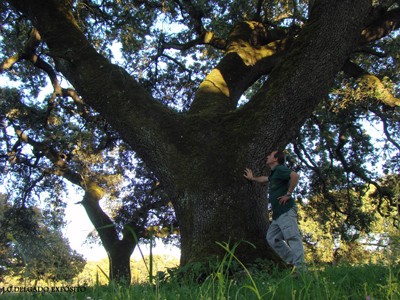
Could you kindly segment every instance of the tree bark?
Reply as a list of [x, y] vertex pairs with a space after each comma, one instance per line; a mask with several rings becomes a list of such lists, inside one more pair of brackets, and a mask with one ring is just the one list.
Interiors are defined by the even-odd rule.
[[[322, 98], [326, 97], [335, 77], [344, 63], [362, 40], [361, 34], [371, 9], [371, 1], [341, 1], [321, 0], [314, 3], [307, 23], [296, 38], [281, 44], [274, 49], [271, 44], [263, 44], [269, 38], [261, 39], [264, 31], [261, 25], [254, 22], [236, 28], [232, 32], [225, 57], [201, 85], [188, 115], [181, 115], [159, 104], [121, 68], [112, 64], [93, 49], [79, 29], [73, 18], [70, 1], [51, 1], [9, 0], [12, 5], [31, 19], [49, 48], [59, 70], [73, 85], [86, 102], [104, 116], [154, 172], [170, 196], [180, 224], [182, 248], [181, 264], [185, 264], [205, 259], [211, 255], [224, 256], [224, 251], [216, 242], [229, 242], [233, 245], [243, 240], [252, 243], [256, 249], [243, 241], [236, 251], [242, 263], [250, 263], [259, 257], [280, 261], [266, 243], [265, 236], [268, 228], [266, 186], [248, 182], [243, 177], [243, 171], [247, 166], [253, 169], [256, 175], [266, 175], [265, 159], [269, 152], [283, 148], [291, 141]], [[242, 108], [235, 110], [238, 97], [261, 74], [269, 74], [268, 80], [259, 92]], [[249, 29], [255, 39], [247, 39]], [[237, 66], [241, 72], [233, 72]]]
[[110, 280], [115, 280], [119, 282], [126, 282], [127, 285], [130, 285], [131, 281], [130, 262], [131, 256], [133, 251], [126, 251], [126, 249], [122, 247], [117, 247], [119, 248], [109, 253], [109, 268]]

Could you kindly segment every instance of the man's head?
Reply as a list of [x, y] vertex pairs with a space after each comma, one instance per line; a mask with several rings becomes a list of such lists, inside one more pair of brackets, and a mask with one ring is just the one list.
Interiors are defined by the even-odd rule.
[[272, 168], [279, 164], [283, 165], [285, 162], [285, 155], [283, 151], [274, 151], [268, 156], [267, 157], [267, 165], [271, 167]]

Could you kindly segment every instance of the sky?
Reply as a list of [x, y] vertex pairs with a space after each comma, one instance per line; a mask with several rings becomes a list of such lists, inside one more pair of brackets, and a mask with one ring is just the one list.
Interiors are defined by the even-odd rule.
[[[83, 244], [88, 233], [92, 231], [94, 227], [90, 221], [82, 205], [74, 204], [82, 199], [73, 199], [74, 195], [70, 192], [70, 199], [67, 200], [66, 219], [67, 225], [63, 231], [65, 237], [69, 239], [70, 247], [75, 250], [80, 254], [83, 254], [85, 259], [89, 261], [99, 261], [108, 256], [103, 246], [96, 246], [82, 245]], [[173, 256], [179, 259], [180, 257], [180, 250], [176, 247], [164, 247], [161, 241], [158, 241], [155, 248], [153, 248], [153, 254], [164, 254]], [[149, 247], [145, 245], [139, 245], [144, 255], [149, 255]], [[131, 258], [141, 259], [140, 253], [137, 246]]]

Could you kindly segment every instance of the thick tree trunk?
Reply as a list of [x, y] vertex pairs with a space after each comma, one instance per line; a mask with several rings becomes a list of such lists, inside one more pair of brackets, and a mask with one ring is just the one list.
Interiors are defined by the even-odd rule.
[[132, 254], [132, 247], [123, 247], [119, 242], [108, 252], [109, 262], [109, 268], [110, 280], [115, 280], [122, 283], [130, 284], [131, 282], [130, 262], [130, 258]]
[[[178, 179], [182, 187], [176, 186], [179, 196], [173, 204], [181, 221], [182, 251], [181, 263], [184, 264], [208, 257], [212, 254], [224, 254], [214, 243], [230, 241], [234, 243], [243, 239], [257, 245], [256, 250], [243, 245], [239, 258], [245, 262], [251, 262], [258, 257], [271, 259], [271, 252], [265, 244], [265, 236], [268, 226], [266, 219], [267, 206], [266, 189], [245, 181], [242, 176], [244, 168], [249, 167], [256, 171], [256, 175], [266, 175], [265, 158], [271, 151], [284, 148], [295, 136], [320, 100], [326, 96], [335, 76], [357, 44], [370, 7], [366, 1], [355, 6], [351, 1], [332, 2], [317, 1], [308, 23], [296, 39], [291, 42], [282, 59], [270, 74], [267, 82], [245, 107], [235, 112], [228, 112], [227, 100], [234, 101], [227, 91], [231, 83], [238, 79], [240, 75], [224, 70], [230, 66], [223, 60], [232, 60], [235, 55], [245, 60], [246, 56], [241, 52], [246, 43], [245, 37], [236, 34], [241, 41], [235, 44], [240, 46], [228, 54], [206, 80], [214, 84], [205, 83], [205, 92], [200, 85], [199, 95], [195, 100], [194, 110], [189, 113], [196, 115], [199, 120], [206, 114], [213, 125], [209, 129], [206, 125], [191, 128], [192, 136], [197, 136], [201, 142], [191, 145], [195, 150], [183, 164], [194, 174], [186, 173]], [[221, 114], [212, 117], [209, 112], [210, 106]], [[211, 89], [214, 96], [212, 101], [204, 95]], [[266, 59], [262, 58], [251, 65], [260, 64]], [[239, 66], [243, 73], [249, 66]], [[196, 180], [203, 185], [194, 187]], [[229, 80], [226, 76], [239, 76]]]
[[252, 263], [258, 258], [268, 258], [279, 264], [280, 259], [268, 246], [266, 240], [266, 235], [268, 227], [268, 215], [266, 193], [258, 197], [254, 197], [253, 192], [250, 185], [246, 190], [250, 193], [246, 195], [244, 190], [235, 186], [227, 187], [223, 190], [210, 188], [200, 193], [192, 194], [188, 193], [185, 198], [180, 200], [186, 204], [182, 207], [177, 208], [181, 222], [181, 249], [182, 253], [181, 260], [181, 264], [184, 265], [191, 262], [202, 261], [214, 256], [218, 256], [222, 258], [226, 252], [217, 242], [224, 244], [229, 243], [230, 248], [237, 243], [240, 243], [235, 252], [243, 264]]
[[[102, 244], [108, 254], [109, 262], [109, 279], [124, 282], [130, 284], [131, 280], [130, 265], [130, 258], [136, 246], [136, 242], [129, 230], [125, 229], [123, 231], [123, 239], [119, 238], [118, 233], [112, 220], [104, 213], [99, 204], [99, 203], [105, 192], [93, 181], [89, 179], [90, 180], [86, 180], [86, 184], [82, 185], [85, 189], [85, 195], [82, 203], [90, 220], [98, 232]], [[132, 228], [137, 232], [136, 228]]]

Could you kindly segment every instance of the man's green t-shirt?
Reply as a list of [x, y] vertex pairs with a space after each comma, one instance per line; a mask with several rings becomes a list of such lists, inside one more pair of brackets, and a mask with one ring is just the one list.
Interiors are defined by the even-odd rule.
[[282, 165], [276, 165], [271, 171], [269, 178], [269, 203], [271, 203], [273, 214], [273, 220], [275, 220], [280, 216], [288, 211], [294, 206], [296, 205], [294, 200], [291, 196], [284, 206], [279, 203], [278, 197], [286, 195], [290, 184], [290, 175], [292, 170]]

